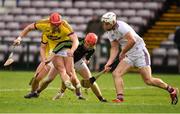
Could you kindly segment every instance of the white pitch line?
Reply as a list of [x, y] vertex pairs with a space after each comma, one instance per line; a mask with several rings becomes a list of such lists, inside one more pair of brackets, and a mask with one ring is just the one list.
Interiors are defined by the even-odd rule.
[[[0, 89], [0, 92], [12, 92], [17, 91], [15, 92], [20, 91], [30, 91], [30, 89], [20, 88], [2, 88], [4, 89]], [[148, 87], [138, 86], [136, 87], [125, 87], [125, 89], [130, 90], [137, 90], [146, 89], [150, 89], [153, 87]], [[49, 87], [45, 90], [58, 90], [58, 88], [53, 87]], [[108, 90], [109, 89], [114, 90], [114, 88], [102, 88], [102, 90]]]
[[[21, 91], [30, 91], [30, 89], [27, 89], [23, 88], [25, 89], [21, 88], [23, 89], [12, 88], [8, 88], [6, 89], [0, 89], [0, 92], [8, 92]], [[54, 88], [50, 87], [52, 88], [48, 88], [45, 90], [58, 90], [58, 88]]]
[[125, 87], [125, 89], [134, 90], [149, 89], [152, 89], [154, 87], [146, 86], [138, 86], [134, 87]]

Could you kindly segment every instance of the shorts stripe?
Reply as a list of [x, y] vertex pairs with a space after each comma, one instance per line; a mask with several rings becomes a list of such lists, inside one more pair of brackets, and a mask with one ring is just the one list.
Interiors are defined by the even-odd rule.
[[72, 46], [72, 42], [70, 41], [65, 41], [63, 42], [62, 42], [57, 45], [56, 46], [53, 50], [53, 51], [55, 54], [62, 50], [64, 48], [71, 48]]

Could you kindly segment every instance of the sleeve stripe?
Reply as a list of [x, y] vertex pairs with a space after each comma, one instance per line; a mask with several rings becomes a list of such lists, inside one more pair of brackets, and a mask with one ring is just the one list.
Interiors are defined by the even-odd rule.
[[41, 41], [41, 43], [46, 44], [49, 42], [45, 42]]
[[75, 33], [73, 32], [70, 33], [66, 36], [69, 36]]

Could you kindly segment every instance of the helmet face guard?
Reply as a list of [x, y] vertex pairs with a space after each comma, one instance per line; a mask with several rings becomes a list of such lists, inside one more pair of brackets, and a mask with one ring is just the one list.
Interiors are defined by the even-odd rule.
[[116, 14], [112, 12], [108, 12], [104, 14], [101, 19], [101, 22], [110, 23], [112, 25], [114, 25], [116, 22]]

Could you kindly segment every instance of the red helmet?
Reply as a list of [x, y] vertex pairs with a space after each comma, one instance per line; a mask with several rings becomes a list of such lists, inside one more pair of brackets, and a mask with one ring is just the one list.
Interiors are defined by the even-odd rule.
[[51, 14], [50, 17], [50, 22], [55, 25], [58, 24], [58, 26], [61, 22], [61, 15], [59, 13], [55, 12]]
[[98, 38], [96, 34], [94, 33], [88, 33], [85, 38], [85, 42], [90, 45], [94, 46], [97, 42]]

